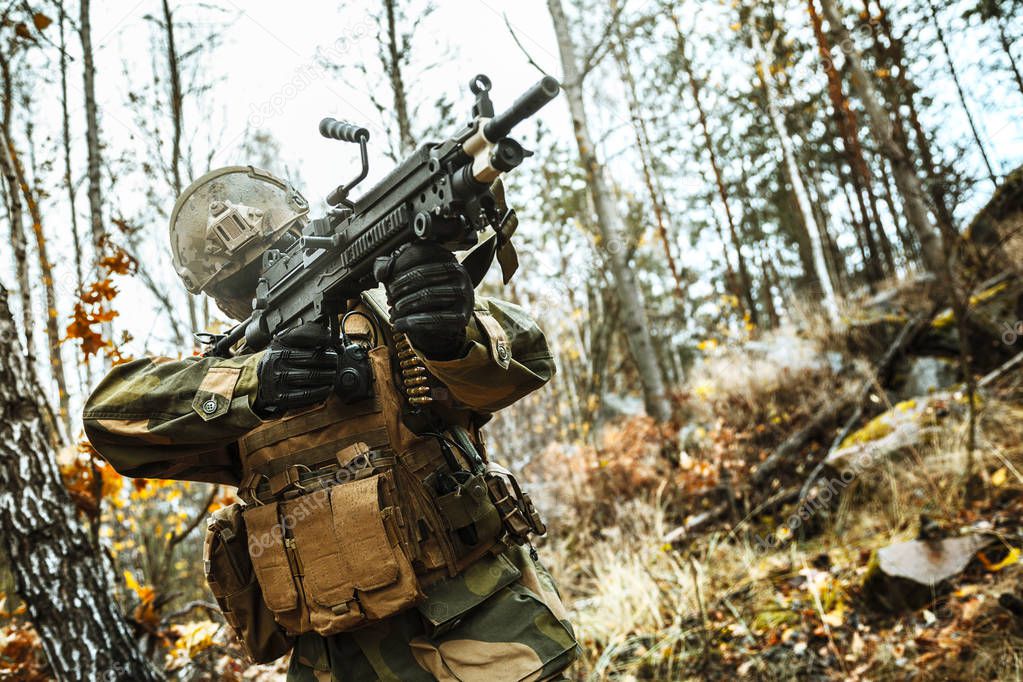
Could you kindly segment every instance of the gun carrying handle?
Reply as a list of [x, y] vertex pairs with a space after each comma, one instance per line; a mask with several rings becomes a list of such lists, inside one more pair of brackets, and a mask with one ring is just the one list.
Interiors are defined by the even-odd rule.
[[319, 127], [320, 134], [325, 137], [353, 143], [364, 143], [368, 141], [370, 135], [368, 129], [354, 124], [327, 117], [321, 120]]
[[361, 157], [361, 170], [359, 175], [350, 182], [340, 185], [325, 198], [329, 206], [335, 206], [342, 204], [353, 209], [353, 204], [347, 198], [348, 192], [368, 176], [368, 156], [367, 145], [369, 138], [369, 131], [365, 128], [350, 123], [339, 121], [329, 117], [321, 120], [319, 127], [320, 133], [326, 137], [359, 144]]

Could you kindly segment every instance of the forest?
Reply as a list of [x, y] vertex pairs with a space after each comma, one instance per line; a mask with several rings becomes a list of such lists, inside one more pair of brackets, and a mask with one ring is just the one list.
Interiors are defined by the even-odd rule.
[[[241, 500], [232, 484], [121, 476], [85, 436], [82, 413], [91, 392], [111, 370], [146, 357], [178, 362], [205, 352], [200, 332], [226, 333], [235, 323], [208, 295], [189, 293], [172, 264], [168, 228], [176, 198], [201, 174], [226, 165], [256, 166], [291, 182], [310, 202], [310, 218], [327, 211], [324, 195], [358, 171], [358, 153], [315, 132], [324, 115], [353, 121], [369, 129], [369, 179], [353, 191], [357, 197], [425, 142], [443, 139], [471, 119], [470, 79], [489, 73], [498, 110], [545, 74], [561, 81], [560, 95], [514, 132], [533, 154], [503, 179], [518, 225], [475, 294], [514, 303], [542, 328], [557, 371], [546, 385], [496, 413], [485, 427], [488, 457], [511, 469], [530, 494], [549, 530], [532, 542], [558, 587], [580, 650], [567, 680], [1023, 680], [1023, 1], [1013, 0], [532, 0], [511, 4], [420, 0], [344, 3], [236, 3], [231, 0], [0, 0], [0, 232], [10, 239], [0, 259], [0, 680], [285, 680], [290, 658], [255, 663], [206, 584], [203, 560], [208, 518]], [[513, 245], [518, 270], [506, 284], [501, 271]]]

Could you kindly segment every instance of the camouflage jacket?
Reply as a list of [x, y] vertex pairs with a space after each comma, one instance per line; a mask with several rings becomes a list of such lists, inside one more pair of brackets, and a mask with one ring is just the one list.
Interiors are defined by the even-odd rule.
[[[85, 432], [92, 445], [120, 473], [127, 476], [203, 481], [238, 485], [240, 475], [236, 441], [262, 421], [251, 409], [256, 395], [259, 353], [244, 354], [231, 359], [192, 357], [179, 360], [159, 356], [141, 359], [116, 366], [89, 395], [83, 414]], [[468, 328], [469, 348], [463, 358], [447, 361], [423, 360], [429, 371], [447, 387], [454, 400], [482, 417], [502, 408], [544, 385], [554, 373], [553, 359], [544, 336], [532, 318], [518, 305], [478, 296], [475, 315]]]

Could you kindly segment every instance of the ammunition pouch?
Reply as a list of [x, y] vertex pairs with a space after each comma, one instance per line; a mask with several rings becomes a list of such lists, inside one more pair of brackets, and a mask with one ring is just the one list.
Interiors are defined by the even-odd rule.
[[299, 634], [313, 630], [324, 637], [390, 616], [415, 604], [423, 596], [403, 540], [405, 522], [396, 498], [392, 475], [387, 472], [317, 490], [285, 501], [249, 507], [243, 514], [250, 529], [248, 551], [267, 606], [275, 618], [289, 633]]
[[241, 513], [241, 505], [235, 504], [218, 510], [209, 517], [204, 545], [204, 573], [210, 588], [227, 622], [235, 632], [249, 656], [258, 663], [270, 662], [287, 653], [292, 647], [293, 641], [276, 621], [273, 613], [266, 607], [260, 585], [256, 578], [250, 558], [245, 523]]

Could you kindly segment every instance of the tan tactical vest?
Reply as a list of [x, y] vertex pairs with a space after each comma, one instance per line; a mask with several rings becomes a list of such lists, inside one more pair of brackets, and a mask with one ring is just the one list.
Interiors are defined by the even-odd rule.
[[[420, 361], [402, 335], [392, 335], [363, 304], [344, 324], [348, 337], [368, 344], [374, 379], [374, 398], [348, 405], [333, 395], [326, 403], [260, 425], [240, 440], [239, 449], [243, 474], [238, 496], [246, 502], [243, 515], [253, 569], [265, 602], [277, 622], [290, 634], [314, 631], [326, 636], [384, 618], [415, 604], [431, 584], [458, 573], [487, 553], [501, 551], [509, 541], [523, 543], [530, 532], [543, 532], [542, 523], [507, 471], [486, 464], [483, 443], [471, 411], [454, 405]], [[420, 421], [417, 436], [406, 424], [402, 415]]]

